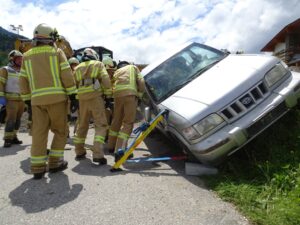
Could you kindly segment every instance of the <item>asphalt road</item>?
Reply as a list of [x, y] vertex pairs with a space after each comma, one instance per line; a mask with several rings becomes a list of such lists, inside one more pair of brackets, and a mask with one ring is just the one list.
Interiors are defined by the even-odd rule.
[[[206, 188], [201, 177], [185, 175], [184, 161], [173, 161], [154, 163], [125, 164], [122, 172], [111, 173], [110, 169], [113, 164], [113, 159], [112, 155], [107, 155], [108, 165], [100, 167], [91, 163], [91, 151], [88, 151], [88, 158], [80, 162], [75, 161], [74, 145], [67, 145], [71, 150], [65, 150], [65, 158], [70, 162], [67, 170], [54, 174], [47, 174], [43, 180], [33, 180], [29, 170], [29, 162], [31, 137], [26, 133], [20, 133], [19, 137], [24, 143], [20, 146], [14, 146], [8, 149], [0, 147], [0, 224], [16, 225], [23, 224], [37, 225], [46, 224], [52, 225], [73, 224], [90, 224], [117, 225], [121, 224], [136, 225], [145, 224], [173, 225], [177, 224], [192, 225], [245, 225], [250, 223], [237, 212], [233, 206], [220, 200], [213, 192]], [[160, 135], [156, 134], [146, 139], [135, 152], [135, 156], [162, 155], [169, 155], [173, 147]], [[87, 143], [91, 145], [93, 131], [89, 130]], [[3, 146], [3, 125], [0, 129], [0, 145]]]

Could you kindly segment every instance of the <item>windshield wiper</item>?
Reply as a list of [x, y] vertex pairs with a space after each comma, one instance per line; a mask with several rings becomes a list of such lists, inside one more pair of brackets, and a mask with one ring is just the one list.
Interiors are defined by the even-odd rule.
[[208, 65], [204, 67], [199, 69], [199, 70], [196, 71], [195, 75], [191, 76], [194, 78], [196, 76], [198, 76], [202, 73], [210, 68], [214, 65], [221, 61], [221, 60], [225, 58], [220, 58], [222, 59], [219, 59]]

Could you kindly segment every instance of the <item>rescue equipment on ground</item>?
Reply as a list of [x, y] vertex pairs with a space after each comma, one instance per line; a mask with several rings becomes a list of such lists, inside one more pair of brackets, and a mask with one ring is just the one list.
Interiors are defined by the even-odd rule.
[[157, 116], [149, 122], [145, 122], [135, 129], [134, 129], [133, 133], [137, 135], [136, 137], [125, 151], [121, 149], [116, 153], [116, 158], [120, 158], [118, 160], [113, 166], [110, 171], [113, 172], [121, 171], [123, 170], [119, 167], [126, 161], [127, 162], [146, 162], [176, 160], [181, 160], [186, 159], [186, 156], [161, 157], [153, 158], [155, 157], [145, 158], [135, 158], [127, 160], [132, 154], [133, 152], [136, 148], [147, 136], [154, 129], [158, 123], [162, 121], [164, 118], [168, 116], [168, 110], [161, 110], [163, 111], [159, 112]]

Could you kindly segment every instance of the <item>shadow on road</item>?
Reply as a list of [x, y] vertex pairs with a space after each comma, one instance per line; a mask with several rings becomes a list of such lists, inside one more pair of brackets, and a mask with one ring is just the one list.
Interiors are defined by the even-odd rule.
[[[154, 132], [144, 140], [144, 142], [147, 147], [148, 151], [150, 155], [146, 157], [159, 157], [170, 156], [168, 157], [177, 156], [181, 156], [185, 155], [178, 145], [174, 142], [169, 139], [159, 132], [158, 131]], [[178, 175], [183, 177], [187, 180], [195, 185], [199, 186], [203, 188], [206, 188], [204, 183], [200, 176], [192, 176], [186, 175], [185, 170], [185, 164], [186, 160], [171, 160], [169, 161], [160, 162], [167, 164], [172, 170], [176, 171]], [[141, 165], [139, 166], [144, 166], [148, 163], [141, 163]]]
[[20, 151], [24, 150], [30, 145], [13, 145], [12, 147], [8, 148], [6, 148], [0, 147], [0, 157], [2, 157], [10, 155], [15, 155]]
[[36, 180], [30, 179], [25, 181], [18, 187], [14, 190], [10, 192], [9, 197], [13, 206], [18, 206], [24, 209], [26, 213], [37, 213], [46, 210], [50, 208], [56, 208], [67, 203], [72, 201], [78, 197], [83, 188], [83, 184], [74, 184], [70, 187], [68, 176], [63, 173], [52, 174], [54, 175], [49, 174], [49, 179], [44, 178], [41, 180]]
[[154, 177], [163, 176], [178, 176], [178, 174], [173, 174], [175, 173], [171, 170], [173, 169], [163, 168], [159, 168], [162, 166], [157, 163], [147, 163], [142, 165], [134, 164], [127, 164], [129, 163], [124, 164], [124, 170], [116, 172], [111, 172], [112, 165], [105, 165], [100, 166], [96, 164], [93, 164], [90, 159], [84, 159], [86, 160], [79, 161], [77, 165], [73, 168], [72, 167], [72, 171], [80, 175], [89, 176], [97, 176], [101, 177], [112, 176], [125, 175], [129, 173], [134, 173], [138, 174], [142, 176], [156, 176]]

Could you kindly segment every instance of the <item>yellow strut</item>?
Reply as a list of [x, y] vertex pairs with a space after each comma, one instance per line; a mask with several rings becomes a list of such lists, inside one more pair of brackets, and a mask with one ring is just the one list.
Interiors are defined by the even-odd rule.
[[150, 125], [145, 131], [141, 132], [139, 136], [129, 150], [127, 150], [121, 158], [113, 165], [112, 169], [117, 169], [126, 161], [128, 157], [135, 149], [147, 136], [156, 126], [157, 124], [158, 123], [164, 119], [163, 115], [161, 115], [156, 118], [156, 119], [152, 121]]

